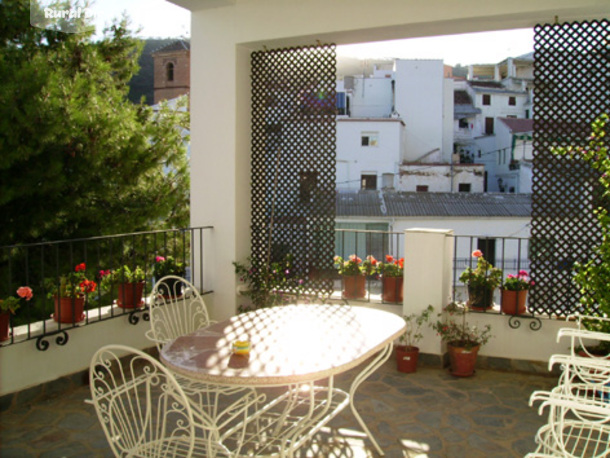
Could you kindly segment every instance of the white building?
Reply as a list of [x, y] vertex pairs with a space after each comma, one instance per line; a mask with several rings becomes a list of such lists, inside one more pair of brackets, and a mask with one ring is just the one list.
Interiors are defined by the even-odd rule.
[[[453, 157], [453, 80], [447, 76], [442, 60], [404, 60], [396, 59], [392, 66], [385, 64], [375, 66], [371, 75], [345, 76], [337, 84], [339, 116], [337, 130], [337, 189], [372, 189], [395, 188], [407, 190], [422, 185], [420, 172], [410, 165], [449, 165]], [[445, 191], [452, 189], [450, 185], [439, 187], [428, 182], [430, 188]], [[443, 171], [433, 181], [438, 181], [450, 174]], [[409, 180], [409, 174], [414, 171], [413, 180]]]
[[532, 172], [533, 150], [532, 140], [533, 130], [533, 119], [498, 118], [496, 138], [496, 143], [498, 150], [497, 156], [498, 160], [493, 170], [494, 180], [489, 180], [488, 187], [489, 192], [532, 193]]

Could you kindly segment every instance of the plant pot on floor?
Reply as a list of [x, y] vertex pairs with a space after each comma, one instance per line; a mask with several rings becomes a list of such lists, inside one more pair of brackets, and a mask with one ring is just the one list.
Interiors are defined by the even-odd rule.
[[398, 303], [403, 303], [403, 277], [401, 276], [399, 277], [382, 277], [382, 283], [383, 287], [382, 298], [383, 302]]
[[515, 291], [511, 290], [507, 290], [501, 289], [501, 308], [503, 313], [511, 315], [521, 315], [526, 313], [526, 306], [527, 290], [521, 290]]
[[366, 277], [363, 275], [354, 275], [352, 276], [343, 276], [343, 298], [348, 299], [357, 299], [364, 298], [366, 294], [365, 286], [366, 282]]
[[8, 340], [10, 336], [10, 311], [0, 312], [0, 342]]
[[477, 356], [480, 346], [476, 346], [471, 348], [467, 348], [454, 345], [448, 344], [448, 349], [450, 360], [450, 371], [452, 375], [460, 377], [469, 377], [474, 374]]
[[54, 321], [62, 323], [76, 323], [84, 320], [85, 316], [84, 312], [85, 298], [83, 297], [76, 298], [66, 297], [60, 297], [54, 296], [55, 312], [52, 316]]
[[470, 285], [468, 287], [468, 304], [471, 309], [476, 310], [487, 310], [492, 308], [493, 304], [493, 296], [495, 288], [492, 288], [488, 286], [479, 286], [475, 287]]
[[117, 305], [122, 308], [137, 308], [143, 305], [142, 299], [144, 287], [145, 282], [137, 282], [135, 283], [122, 283], [118, 285], [118, 290]]
[[419, 347], [408, 347], [404, 345], [396, 345], [395, 349], [397, 368], [399, 372], [407, 373], [411, 373], [416, 372], [419, 352]]

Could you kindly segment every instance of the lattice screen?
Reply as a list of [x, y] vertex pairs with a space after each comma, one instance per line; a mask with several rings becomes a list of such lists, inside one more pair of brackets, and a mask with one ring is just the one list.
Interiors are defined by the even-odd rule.
[[535, 94], [534, 99], [534, 156], [531, 242], [530, 253], [532, 277], [536, 284], [530, 295], [530, 310], [540, 313], [566, 315], [577, 308], [579, 293], [572, 281], [573, 273], [572, 266], [575, 261], [584, 262], [590, 257], [592, 248], [599, 242], [599, 227], [592, 210], [600, 205], [600, 191], [597, 185], [595, 173], [585, 163], [557, 156], [549, 152], [553, 146], [586, 145], [591, 131], [591, 123], [602, 113], [608, 113], [610, 96], [609, 76], [610, 72], [610, 22], [602, 21], [535, 26], [534, 67]]
[[251, 54], [252, 84], [252, 214], [252, 263], [265, 263], [282, 260], [289, 253], [293, 255], [297, 273], [306, 283], [308, 290], [332, 292], [332, 284], [326, 273], [333, 269], [334, 243], [336, 153], [336, 45], [323, 45], [307, 47], [255, 52]]

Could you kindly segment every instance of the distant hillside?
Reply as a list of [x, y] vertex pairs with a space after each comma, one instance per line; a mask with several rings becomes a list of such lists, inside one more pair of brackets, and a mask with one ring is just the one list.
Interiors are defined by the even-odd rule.
[[142, 96], [145, 96], [145, 104], [152, 105], [154, 102], [154, 74], [153, 59], [151, 53], [177, 40], [179, 38], [154, 38], [154, 39], [144, 39], [144, 48], [139, 60], [140, 72], [133, 77], [129, 84], [130, 88], [128, 99], [135, 103], [139, 103]]

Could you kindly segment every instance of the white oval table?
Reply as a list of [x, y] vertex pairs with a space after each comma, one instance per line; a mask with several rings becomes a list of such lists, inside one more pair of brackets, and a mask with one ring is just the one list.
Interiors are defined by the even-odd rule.
[[[248, 446], [245, 442], [256, 443], [257, 454], [273, 455], [272, 449], [281, 456], [290, 455], [349, 403], [355, 417], [379, 453], [383, 453], [354, 406], [353, 397], [359, 385], [390, 357], [393, 341], [405, 331], [405, 323], [401, 316], [371, 308], [340, 305], [321, 305], [304, 304], [274, 307], [241, 314], [176, 339], [165, 346], [161, 352], [161, 360], [173, 371], [193, 379], [219, 385], [257, 388], [283, 386], [289, 387], [286, 393], [251, 413], [249, 421], [258, 420], [256, 425], [270, 423], [249, 436], [238, 447]], [[366, 361], [365, 365], [353, 378], [349, 392], [334, 387], [334, 376], [361, 365]], [[252, 343], [249, 357], [232, 355], [232, 343], [237, 340], [248, 340]]]

